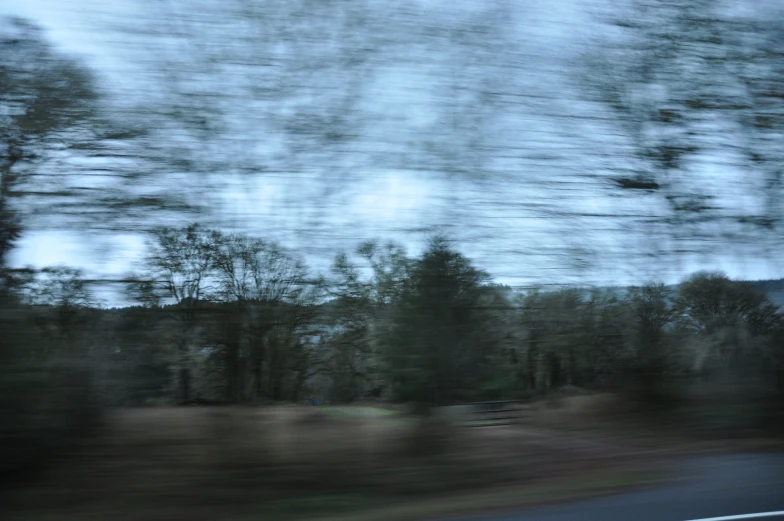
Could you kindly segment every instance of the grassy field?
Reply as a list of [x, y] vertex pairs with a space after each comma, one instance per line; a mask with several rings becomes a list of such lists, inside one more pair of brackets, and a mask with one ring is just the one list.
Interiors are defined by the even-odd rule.
[[599, 399], [579, 398], [556, 406], [540, 407], [521, 425], [469, 429], [451, 428], [439, 423], [424, 423], [401, 412], [375, 406], [315, 407], [289, 406], [254, 408], [172, 407], [115, 410], [109, 416], [105, 430], [74, 453], [59, 460], [45, 476], [11, 491], [3, 501], [17, 514], [6, 519], [86, 521], [101, 520], [214, 520], [375, 519], [382, 520], [431, 518], [456, 513], [603, 494], [660, 480], [669, 462], [686, 453], [712, 449], [690, 443], [595, 428], [610, 421], [601, 414], [611, 408]]

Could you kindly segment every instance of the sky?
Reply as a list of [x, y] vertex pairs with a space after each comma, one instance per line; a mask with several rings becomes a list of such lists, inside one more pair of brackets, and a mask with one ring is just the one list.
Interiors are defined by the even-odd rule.
[[[455, 239], [460, 249], [501, 282], [515, 286], [549, 283], [624, 284], [653, 278], [672, 282], [697, 269], [720, 269], [737, 278], [761, 279], [784, 277], [777, 246], [722, 240], [720, 235], [701, 245], [700, 255], [674, 255], [675, 245], [634, 223], [666, 211], [661, 200], [654, 197], [622, 198], [612, 192], [608, 166], [628, 144], [601, 110], [583, 100], [571, 71], [587, 44], [605, 35], [592, 16], [618, 6], [618, 1], [497, 2], [505, 18], [494, 21], [484, 2], [421, 0], [411, 3], [416, 28], [392, 23], [376, 31], [381, 42], [372, 69], [356, 68], [356, 83], [327, 67], [317, 76], [292, 76], [298, 94], [290, 99], [267, 98], [259, 102], [250, 93], [278, 85], [263, 70], [247, 67], [247, 49], [209, 45], [227, 34], [260, 42], [253, 25], [213, 24], [209, 13], [230, 13], [235, 2], [200, 1], [203, 12], [190, 12], [180, 0], [151, 3], [139, 0], [61, 2], [56, 0], [14, 0], [0, 3], [0, 14], [21, 15], [39, 24], [57, 49], [83, 59], [98, 75], [110, 108], [119, 112], [166, 97], [159, 86], [168, 59], [197, 67], [200, 56], [230, 56], [215, 75], [200, 73], [178, 81], [188, 89], [218, 89], [221, 105], [214, 105], [225, 131], [206, 145], [195, 146], [192, 135], [183, 136], [184, 147], [203, 162], [216, 158], [215, 165], [198, 174], [198, 190], [186, 195], [219, 209], [208, 219], [217, 225], [273, 239], [304, 253], [315, 270], [325, 270], [335, 252], [372, 237], [399, 240], [416, 251], [430, 232], [441, 231]], [[140, 267], [145, 241], [143, 230], [108, 233], [100, 228], [75, 231], [41, 224], [26, 233], [12, 259], [17, 265], [79, 265], [95, 277], [119, 277]], [[363, 117], [345, 124], [361, 136], [349, 142], [311, 150], [279, 130], [297, 115], [320, 116], [319, 109], [346, 102], [349, 89], [357, 88], [355, 112]], [[735, 188], [748, 185], [745, 172], [715, 152], [692, 171], [691, 181], [724, 196], [722, 204], [750, 210], [759, 200]], [[469, 44], [443, 44], [443, 36], [418, 36], [432, 25], [457, 28], [469, 23], [486, 24], [490, 55]], [[187, 22], [170, 25], [176, 31], [192, 23], [205, 30], [198, 40], [183, 40], [167, 34], [133, 35], [149, 19], [163, 19], [176, 12]], [[164, 192], [192, 185], [193, 173], [171, 171], [154, 178]], [[287, 66], [285, 44], [264, 42], [272, 60]], [[477, 106], [477, 91], [498, 91], [492, 111]], [[340, 48], [319, 48], [325, 60], [344, 58]], [[314, 42], [304, 36], [296, 40], [305, 48]], [[247, 175], [248, 167], [261, 169], [263, 175]], [[214, 152], [237, 149], [224, 157]], [[331, 78], [340, 89], [327, 89]]]

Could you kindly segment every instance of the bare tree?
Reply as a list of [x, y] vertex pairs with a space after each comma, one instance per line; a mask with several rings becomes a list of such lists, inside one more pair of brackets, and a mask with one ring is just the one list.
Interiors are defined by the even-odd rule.
[[243, 382], [250, 382], [252, 396], [258, 400], [268, 394], [275, 399], [281, 399], [283, 381], [290, 372], [298, 374], [296, 387], [301, 388], [303, 380], [313, 369], [308, 337], [317, 334], [312, 330], [319, 287], [310, 277], [306, 265], [295, 255], [275, 243], [238, 234], [227, 235], [212, 231], [213, 265], [219, 299], [227, 305], [226, 310], [235, 315], [225, 318], [221, 354], [227, 397], [232, 401], [241, 400], [245, 393]]
[[211, 278], [214, 260], [213, 251], [210, 246], [209, 233], [196, 223], [183, 228], [161, 228], [154, 230], [149, 246], [146, 262], [147, 273], [135, 277], [139, 282], [134, 283], [134, 287], [144, 289], [139, 295], [145, 297], [146, 303], [153, 297], [173, 303], [172, 312], [177, 326], [174, 330], [174, 341], [178, 370], [179, 400], [185, 402], [191, 399], [193, 358], [195, 351], [203, 341], [203, 329], [199, 321], [199, 315], [211, 287]]

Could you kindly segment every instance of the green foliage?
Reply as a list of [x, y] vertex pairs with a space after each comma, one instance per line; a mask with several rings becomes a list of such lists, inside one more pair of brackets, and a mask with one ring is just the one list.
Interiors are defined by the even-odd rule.
[[330, 381], [327, 391], [328, 398], [340, 402], [347, 402], [364, 397], [380, 397], [386, 385], [380, 371], [380, 357], [377, 351], [383, 338], [385, 321], [407, 282], [411, 263], [404, 250], [400, 245], [390, 242], [382, 244], [377, 241], [365, 241], [356, 248], [354, 253], [359, 259], [356, 263], [347, 254], [338, 254], [333, 262], [330, 278], [324, 281], [328, 294], [332, 297], [327, 314], [330, 334], [325, 337], [329, 353], [325, 369]]
[[711, 335], [724, 328], [743, 328], [756, 335], [772, 331], [777, 325], [776, 317], [777, 309], [763, 293], [756, 291], [754, 287], [747, 283], [732, 281], [723, 273], [698, 272], [683, 281], [679, 287], [677, 302], [679, 315], [687, 327], [702, 334]]
[[53, 268], [16, 274], [14, 292], [5, 292], [4, 345], [26, 346], [4, 351], [14, 377], [6, 376], [6, 408], [24, 431], [24, 411], [35, 398], [54, 424], [62, 426], [82, 414], [56, 401], [63, 385], [58, 379], [79, 368], [84, 373], [84, 404], [95, 404], [98, 390], [102, 404], [129, 405], [184, 401], [183, 382], [188, 384], [189, 401], [229, 403], [313, 399], [347, 402], [373, 397], [412, 402], [423, 413], [434, 405], [541, 395], [556, 396], [565, 389], [598, 389], [623, 393], [648, 410], [721, 400], [745, 412], [726, 421], [772, 418], [781, 410], [782, 382], [781, 318], [775, 307], [752, 287], [719, 274], [697, 273], [675, 288], [655, 283], [622, 291], [572, 288], [515, 295], [509, 288], [491, 284], [489, 276], [440, 236], [431, 240], [422, 256], [411, 258], [397, 244], [362, 243], [352, 256], [336, 256], [330, 277], [312, 277], [296, 255], [271, 242], [240, 235], [229, 235], [194, 225], [154, 232], [146, 273], [129, 282], [143, 307], [98, 311], [88, 283], [77, 270]]
[[706, 386], [714, 390], [714, 399], [744, 414], [728, 419], [738, 424], [743, 417], [745, 426], [759, 426], [760, 422], [780, 416], [781, 406], [782, 344], [781, 339], [782, 319], [777, 307], [762, 293], [749, 283], [730, 280], [724, 273], [698, 272], [689, 277], [679, 286], [676, 304], [679, 322], [683, 325], [690, 341], [700, 346], [697, 366]]
[[765, 401], [774, 395], [774, 364], [765, 364], [761, 360], [774, 360], [780, 350], [775, 336], [781, 329], [781, 319], [776, 307], [749, 284], [732, 281], [722, 274], [697, 273], [676, 287], [653, 284], [630, 288], [619, 298], [618, 293], [569, 289], [546, 292], [531, 291], [520, 300], [519, 347], [513, 362], [520, 386], [540, 393], [570, 385], [622, 392], [646, 410], [675, 407], [691, 399], [692, 391], [700, 386], [730, 389], [745, 403]]
[[675, 313], [670, 289], [662, 284], [649, 284], [641, 287], [631, 288], [626, 298], [630, 313], [628, 349], [621, 361], [621, 366], [625, 373], [625, 387], [640, 404], [647, 408], [671, 408], [679, 403], [681, 379], [687, 366], [681, 356], [682, 350], [681, 339], [673, 329], [673, 320]]
[[519, 372], [522, 384], [526, 387], [541, 392], [566, 386], [605, 388], [615, 388], [620, 373], [619, 360], [623, 353], [625, 344], [624, 329], [628, 323], [627, 310], [612, 294], [596, 290], [588, 292], [576, 289], [566, 289], [551, 292], [531, 291], [522, 298], [520, 322], [523, 348], [519, 360]]
[[409, 278], [403, 286], [399, 298], [393, 302], [389, 314], [382, 322], [381, 352], [386, 377], [396, 399], [434, 405], [446, 404], [474, 398], [492, 378], [495, 352], [498, 346], [489, 323], [492, 317], [481, 308], [483, 290], [489, 280], [488, 275], [474, 267], [468, 259], [458, 252], [443, 238], [437, 237], [431, 241], [423, 255], [412, 263]]
[[[90, 330], [98, 327], [95, 316], [89, 317], [85, 309], [76, 307], [73, 301], [57, 293], [41, 292], [45, 297], [37, 307], [24, 304], [17, 293], [0, 293], [0, 372], [0, 413], [4, 420], [0, 429], [0, 475], [36, 468], [52, 455], [70, 448], [99, 423], [101, 405], [95, 384], [95, 366], [100, 362], [89, 358], [92, 336]], [[53, 270], [47, 270], [41, 287], [57, 286], [59, 282], [52, 279]]]

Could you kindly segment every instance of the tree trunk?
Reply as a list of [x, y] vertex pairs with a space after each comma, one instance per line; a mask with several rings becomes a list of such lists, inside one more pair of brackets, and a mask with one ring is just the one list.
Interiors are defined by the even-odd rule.
[[240, 401], [240, 386], [239, 378], [240, 374], [239, 359], [239, 346], [233, 342], [226, 347], [227, 351], [224, 363], [225, 397], [228, 403], [236, 403]]
[[179, 372], [179, 398], [181, 403], [186, 403], [190, 400], [191, 390], [191, 378], [190, 369], [186, 367], [182, 367]]
[[253, 391], [254, 399], [259, 399], [263, 396], [262, 373], [263, 361], [261, 357], [258, 356], [254, 358], [252, 363], [253, 383]]

